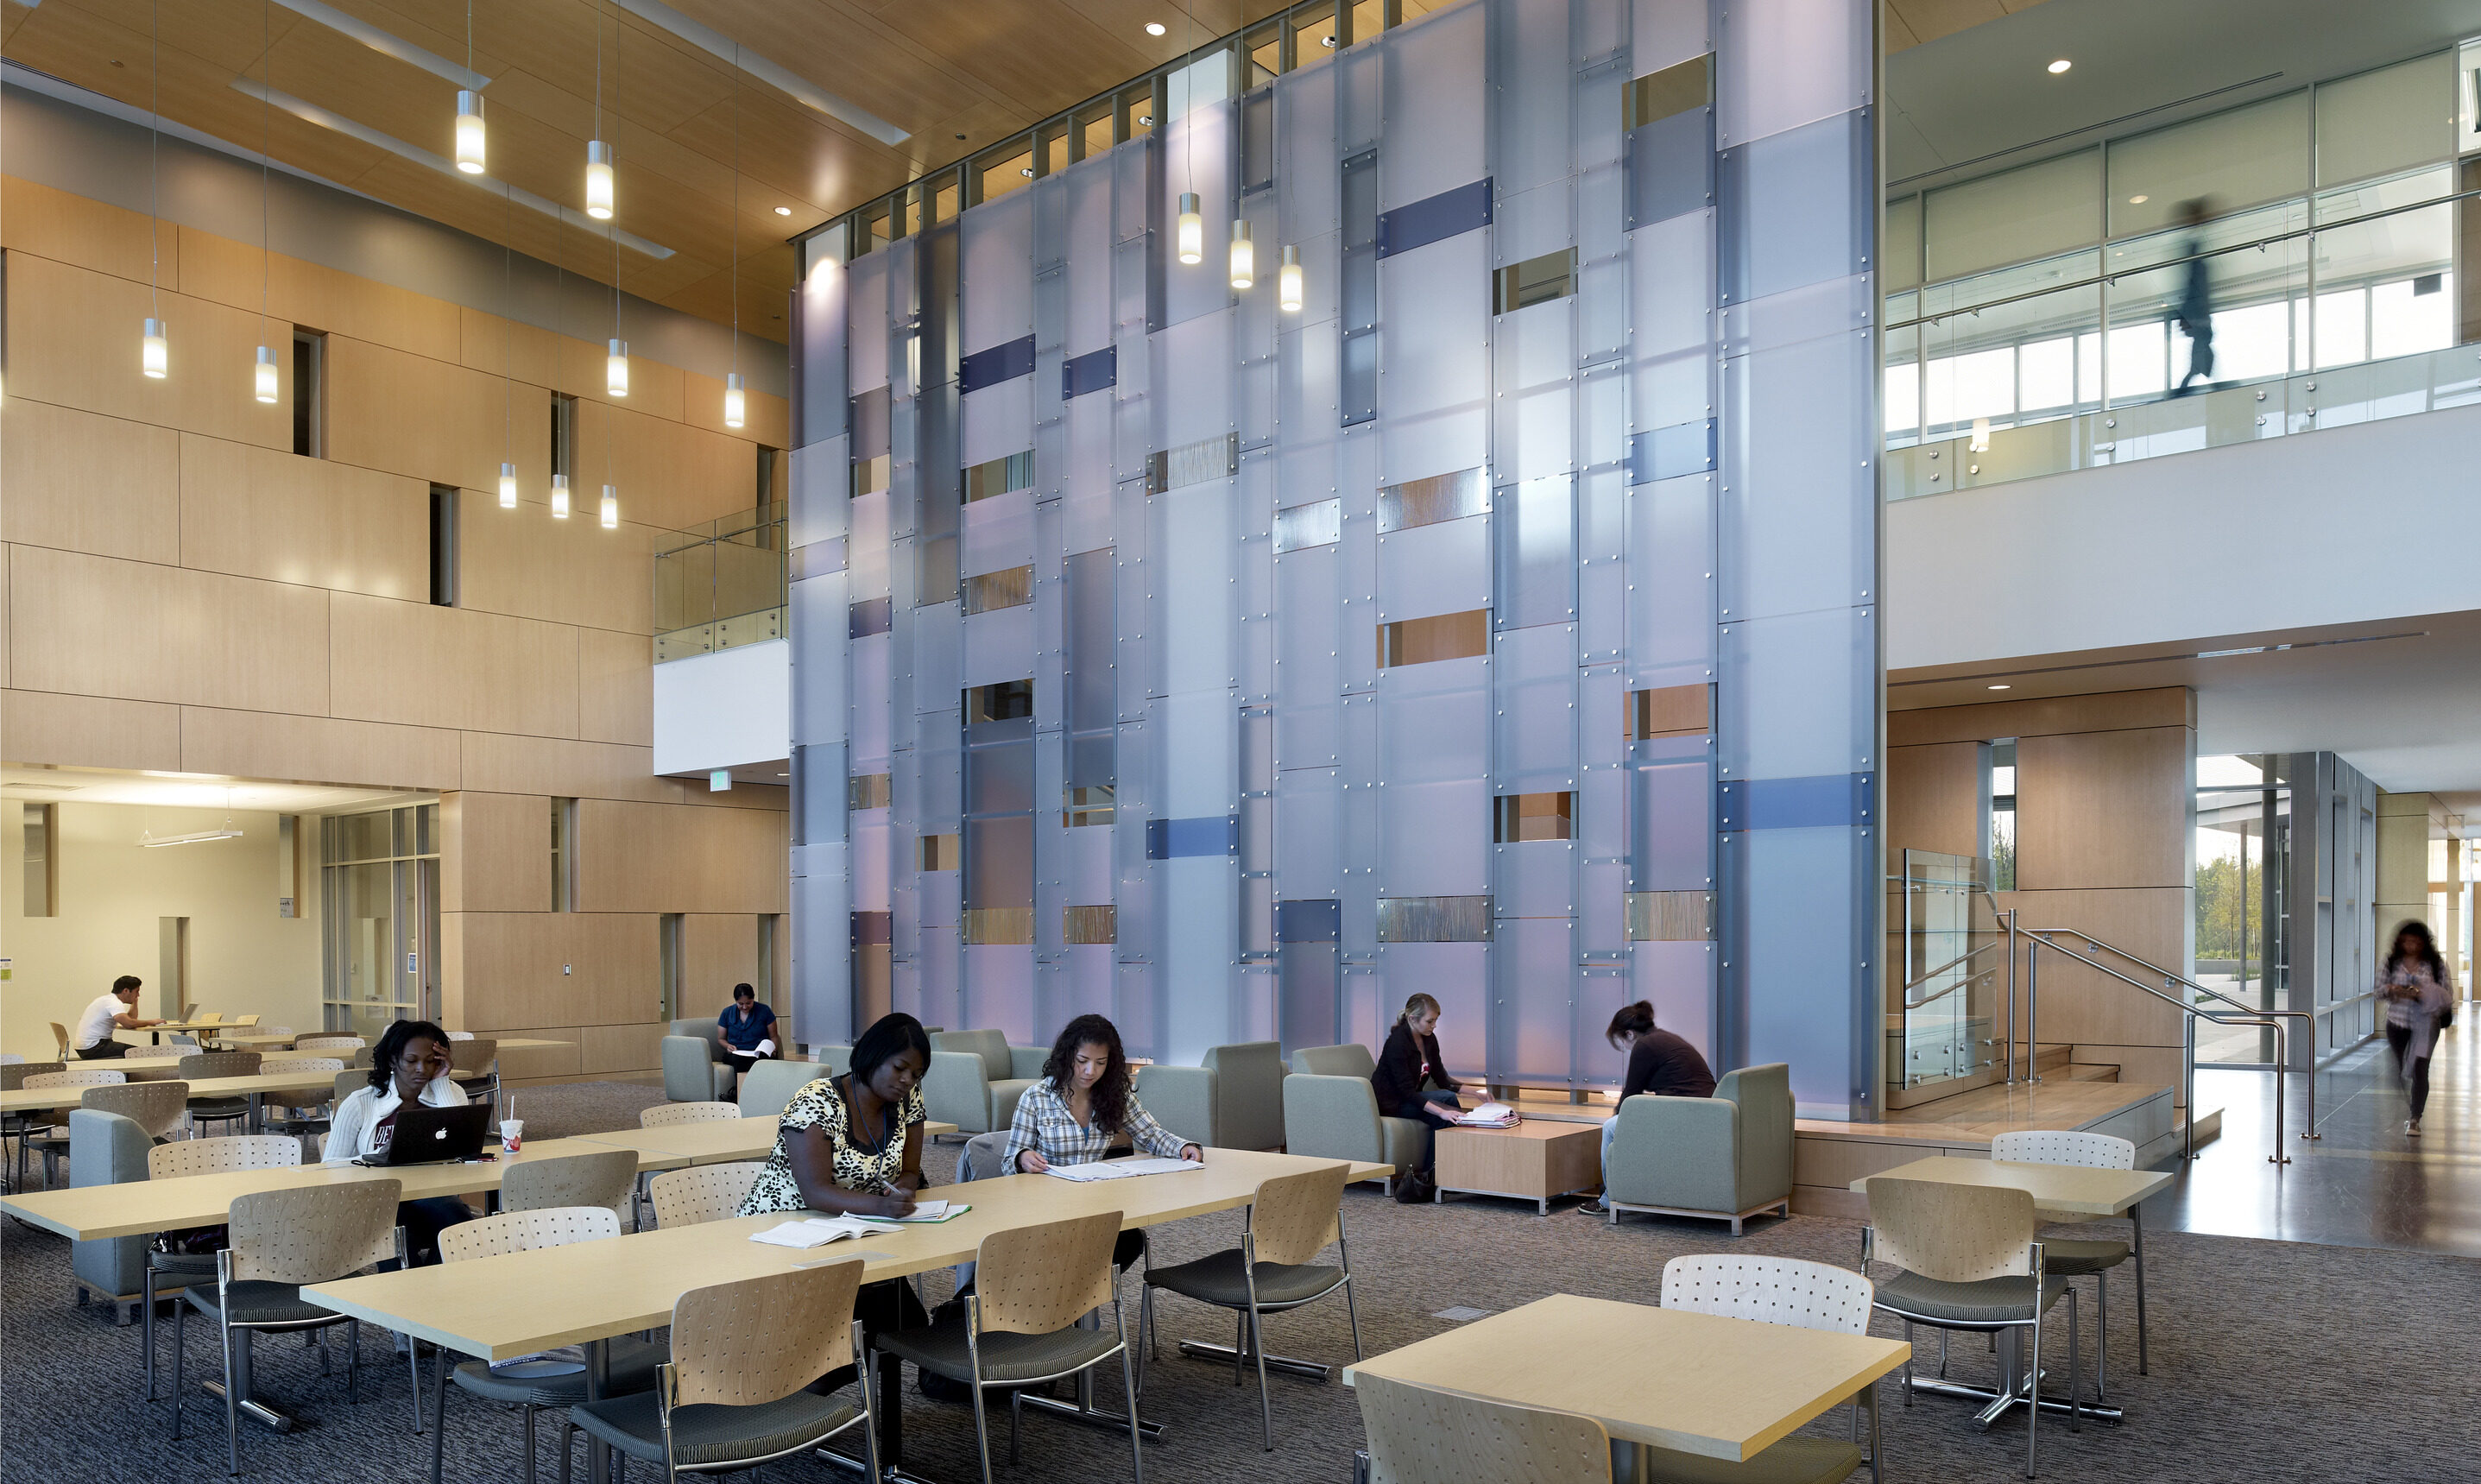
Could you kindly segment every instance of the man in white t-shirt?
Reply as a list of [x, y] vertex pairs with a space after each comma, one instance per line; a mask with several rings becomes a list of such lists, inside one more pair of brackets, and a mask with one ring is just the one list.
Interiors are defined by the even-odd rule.
[[93, 1001], [82, 1014], [70, 1045], [80, 1059], [99, 1059], [125, 1056], [131, 1047], [114, 1038], [116, 1028], [140, 1029], [162, 1025], [165, 1021], [141, 1018], [134, 1012], [144, 984], [138, 976], [125, 975], [116, 979], [111, 992]]

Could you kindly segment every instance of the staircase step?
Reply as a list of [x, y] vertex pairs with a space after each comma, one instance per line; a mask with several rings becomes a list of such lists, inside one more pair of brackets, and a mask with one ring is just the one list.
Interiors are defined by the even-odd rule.
[[2121, 1069], [2117, 1064], [2071, 1063], [2064, 1068], [2065, 1080], [2070, 1081], [2088, 1082], [2119, 1082]]

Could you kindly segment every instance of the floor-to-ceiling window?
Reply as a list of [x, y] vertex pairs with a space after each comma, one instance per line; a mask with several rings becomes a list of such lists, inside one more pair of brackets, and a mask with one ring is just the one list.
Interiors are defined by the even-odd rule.
[[321, 819], [321, 857], [326, 908], [323, 994], [326, 1029], [356, 1032], [374, 1039], [390, 1020], [435, 1018], [438, 1001], [437, 973], [439, 861], [438, 806], [433, 803]]

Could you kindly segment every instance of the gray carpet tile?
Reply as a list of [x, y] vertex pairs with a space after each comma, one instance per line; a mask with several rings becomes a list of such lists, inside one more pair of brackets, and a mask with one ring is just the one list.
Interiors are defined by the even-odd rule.
[[[2449, 1257], [2160, 1232], [2150, 1235], [2153, 1374], [2136, 1375], [2133, 1284], [2113, 1286], [2113, 1394], [2130, 1413], [2119, 1428], [2089, 1422], [2080, 1435], [2045, 1421], [2042, 1477], [2063, 1481], [2437, 1479], [2472, 1478], [2470, 1377], [2481, 1366], [2481, 1263]], [[1616, 1229], [1559, 1206], [1545, 1219], [1516, 1202], [1476, 1198], [1405, 1209], [1362, 1185], [1345, 1198], [1363, 1340], [1372, 1353], [1456, 1328], [1432, 1315], [1455, 1305], [1498, 1311], [1555, 1291], [1650, 1303], [1669, 1256], [1736, 1250], [1851, 1263], [1858, 1234], [1852, 1223], [1804, 1217], [1757, 1221], [1737, 1244], [1718, 1224], [1632, 1216]], [[193, 1325], [188, 1439], [169, 1441], [165, 1406], [137, 1407], [138, 1331], [115, 1327], [103, 1308], [73, 1306], [66, 1242], [0, 1222], [1, 1471], [10, 1481], [89, 1480], [102, 1461], [118, 1475], [167, 1481], [218, 1478], [223, 1462], [221, 1406], [196, 1388], [217, 1363], [212, 1337]], [[1171, 1429], [1145, 1456], [1153, 1479], [1345, 1481], [1362, 1432], [1351, 1391], [1273, 1375], [1276, 1451], [1261, 1451], [1254, 1377], [1237, 1389], [1230, 1368], [1177, 1357], [1179, 1339], [1231, 1340], [1227, 1315], [1173, 1298], [1161, 1314], [1163, 1358], [1150, 1367], [1145, 1414]], [[245, 1423], [246, 1473], [266, 1480], [413, 1481], [427, 1476], [430, 1439], [411, 1434], [405, 1371], [371, 1335], [358, 1406], [295, 1340], [263, 1347], [262, 1390], [312, 1424], [285, 1437]], [[2022, 1415], [1980, 1433], [1963, 1403], [1923, 1396], [1907, 1409], [1891, 1387], [1886, 1397], [1889, 1479], [1999, 1483], [2022, 1476]], [[1001, 1478], [1125, 1478], [1127, 1439], [1029, 1416], [1020, 1466], [998, 1465]], [[907, 1471], [948, 1484], [977, 1478], [971, 1412], [923, 1397], [906, 1385]], [[516, 1413], [452, 1397], [449, 1480], [516, 1479]], [[1345, 1306], [1330, 1302], [1268, 1320], [1269, 1344], [1280, 1353], [1335, 1362], [1352, 1355]], [[1241, 1224], [1237, 1211], [1155, 1229], [1156, 1257], [1177, 1263], [1233, 1244]], [[531, 1092], [546, 1127], [642, 1094], [585, 1085]], [[1960, 1336], [1952, 1350], [1955, 1374], [1984, 1379], [1993, 1369], [1986, 1346]], [[826, 1480], [840, 1475], [812, 1459], [770, 1467], [770, 1480]], [[936, 1179], [952, 1173], [958, 1145], [934, 1145], [927, 1164]], [[2054, 1376], [2067, 1366], [2063, 1328], [2049, 1358]], [[2119, 1224], [2093, 1223], [2074, 1235], [2099, 1237]], [[1843, 1413], [1815, 1425], [1841, 1435]], [[1136, 1283], [1123, 1286], [1135, 1326]]]

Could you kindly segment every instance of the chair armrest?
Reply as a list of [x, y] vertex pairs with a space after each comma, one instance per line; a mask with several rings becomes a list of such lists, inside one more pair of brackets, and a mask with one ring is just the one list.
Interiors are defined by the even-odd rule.
[[1012, 1080], [1039, 1080], [1043, 1075], [1043, 1068], [1050, 1054], [1049, 1048], [1017, 1046], [1011, 1045], [1009, 1049], [1011, 1065], [1009, 1075]]
[[1738, 1211], [1737, 1170], [1738, 1106], [1728, 1100], [1640, 1095], [1624, 1101], [1617, 1115], [1619, 1124], [1605, 1169], [1606, 1187], [1613, 1198], [1628, 1204], [1724, 1212]]
[[934, 1050], [921, 1085], [928, 1116], [933, 1121], [954, 1123], [960, 1131], [970, 1133], [989, 1132], [989, 1104], [984, 1063], [979, 1054], [971, 1052], [943, 1052]]
[[1023, 1094], [1036, 1084], [1034, 1079], [1012, 1079], [989, 1083], [987, 1087], [992, 1131], [1006, 1131], [1012, 1126], [1016, 1107]]
[[1157, 1064], [1140, 1068], [1136, 1085], [1138, 1100], [1159, 1123], [1185, 1141], [1211, 1148], [1216, 1144], [1214, 1118], [1215, 1073], [1209, 1068]]

